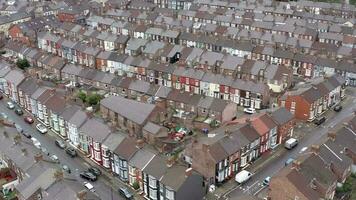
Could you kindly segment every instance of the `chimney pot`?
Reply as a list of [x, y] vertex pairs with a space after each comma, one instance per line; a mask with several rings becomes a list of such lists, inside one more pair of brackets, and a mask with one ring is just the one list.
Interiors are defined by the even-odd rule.
[[187, 168], [185, 171], [185, 176], [188, 177], [191, 175], [192, 175], [193, 169], [191, 168]]
[[142, 149], [144, 146], [144, 140], [142, 139], [138, 139], [136, 142], [136, 147], [140, 149]]
[[328, 138], [333, 141], [335, 141], [336, 137], [336, 133], [334, 132], [329, 132], [328, 134]]
[[318, 145], [312, 145], [311, 148], [312, 153], [315, 153], [313, 154], [318, 155], [319, 154], [319, 150], [320, 146]]
[[208, 152], [209, 150], [209, 146], [206, 144], [202, 144], [202, 148], [203, 152]]
[[34, 158], [36, 163], [41, 161], [42, 159], [43, 161], [43, 155], [40, 153], [39, 153], [35, 155]]
[[297, 170], [297, 172], [300, 168], [300, 163], [301, 165], [300, 161], [296, 160], [294, 160], [292, 164], [292, 168]]

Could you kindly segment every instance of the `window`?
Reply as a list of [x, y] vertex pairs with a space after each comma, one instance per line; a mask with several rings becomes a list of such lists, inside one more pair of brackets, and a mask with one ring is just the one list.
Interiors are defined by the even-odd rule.
[[150, 198], [155, 200], [156, 198], [157, 200], [157, 191], [154, 189], [150, 188], [149, 191], [149, 196]]
[[174, 193], [171, 189], [166, 187], [166, 198], [169, 200], [173, 200], [174, 198]]
[[296, 102], [294, 101], [292, 102], [291, 103], [291, 108], [294, 109], [295, 109], [296, 106]]
[[151, 176], [149, 176], [149, 186], [153, 188], [157, 188], [157, 184], [156, 179]]
[[101, 156], [100, 152], [96, 151], [94, 151], [94, 156], [95, 160], [101, 160]]

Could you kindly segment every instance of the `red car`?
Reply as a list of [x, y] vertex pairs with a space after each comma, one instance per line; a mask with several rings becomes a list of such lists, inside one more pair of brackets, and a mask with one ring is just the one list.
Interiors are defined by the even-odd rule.
[[24, 116], [24, 121], [28, 123], [29, 124], [35, 123], [34, 122], [34, 121], [30, 116], [26, 116], [25, 118]]

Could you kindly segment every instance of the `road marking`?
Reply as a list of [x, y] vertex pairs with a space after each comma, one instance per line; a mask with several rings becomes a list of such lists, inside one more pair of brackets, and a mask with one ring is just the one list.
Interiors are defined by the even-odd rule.
[[249, 186], [247, 186], [246, 190], [244, 192], [248, 191], [255, 185], [260, 181], [256, 181], [256, 182]]
[[252, 195], [256, 196], [260, 191], [261, 191], [267, 187], [265, 186], [262, 187]]

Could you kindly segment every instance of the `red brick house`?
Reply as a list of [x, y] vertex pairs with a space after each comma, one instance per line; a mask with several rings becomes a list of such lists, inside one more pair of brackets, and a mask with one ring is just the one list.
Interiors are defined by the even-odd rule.
[[12, 26], [11, 26], [8, 31], [9, 33], [9, 37], [13, 40], [19, 41], [27, 45], [30, 45], [30, 38], [28, 34], [24, 31], [23, 26], [19, 25], [21, 24], [16, 24]]
[[277, 131], [278, 135], [277, 142], [279, 144], [281, 144], [289, 138], [293, 136], [293, 132], [295, 124], [295, 119], [292, 113], [290, 113], [287, 109], [282, 107], [275, 111], [270, 114], [270, 116], [272, 119], [277, 125]]
[[90, 160], [91, 159], [95, 162], [103, 166], [102, 144], [105, 140], [111, 133], [111, 130], [105, 123], [93, 118], [88, 120], [81, 126], [79, 136], [79, 149], [90, 156]]
[[60, 10], [58, 12], [57, 17], [60, 22], [70, 22], [75, 23], [80, 22], [83, 17], [81, 11], [76, 9], [68, 8], [70, 9], [66, 9]]
[[297, 119], [305, 121], [312, 121], [323, 113], [331, 107], [337, 104], [344, 98], [345, 94], [345, 81], [341, 77], [337, 75], [332, 75], [334, 76], [316, 79], [315, 79], [305, 84], [300, 86], [295, 90], [288, 92], [282, 96], [279, 100], [279, 105], [284, 107], [292, 113]]

